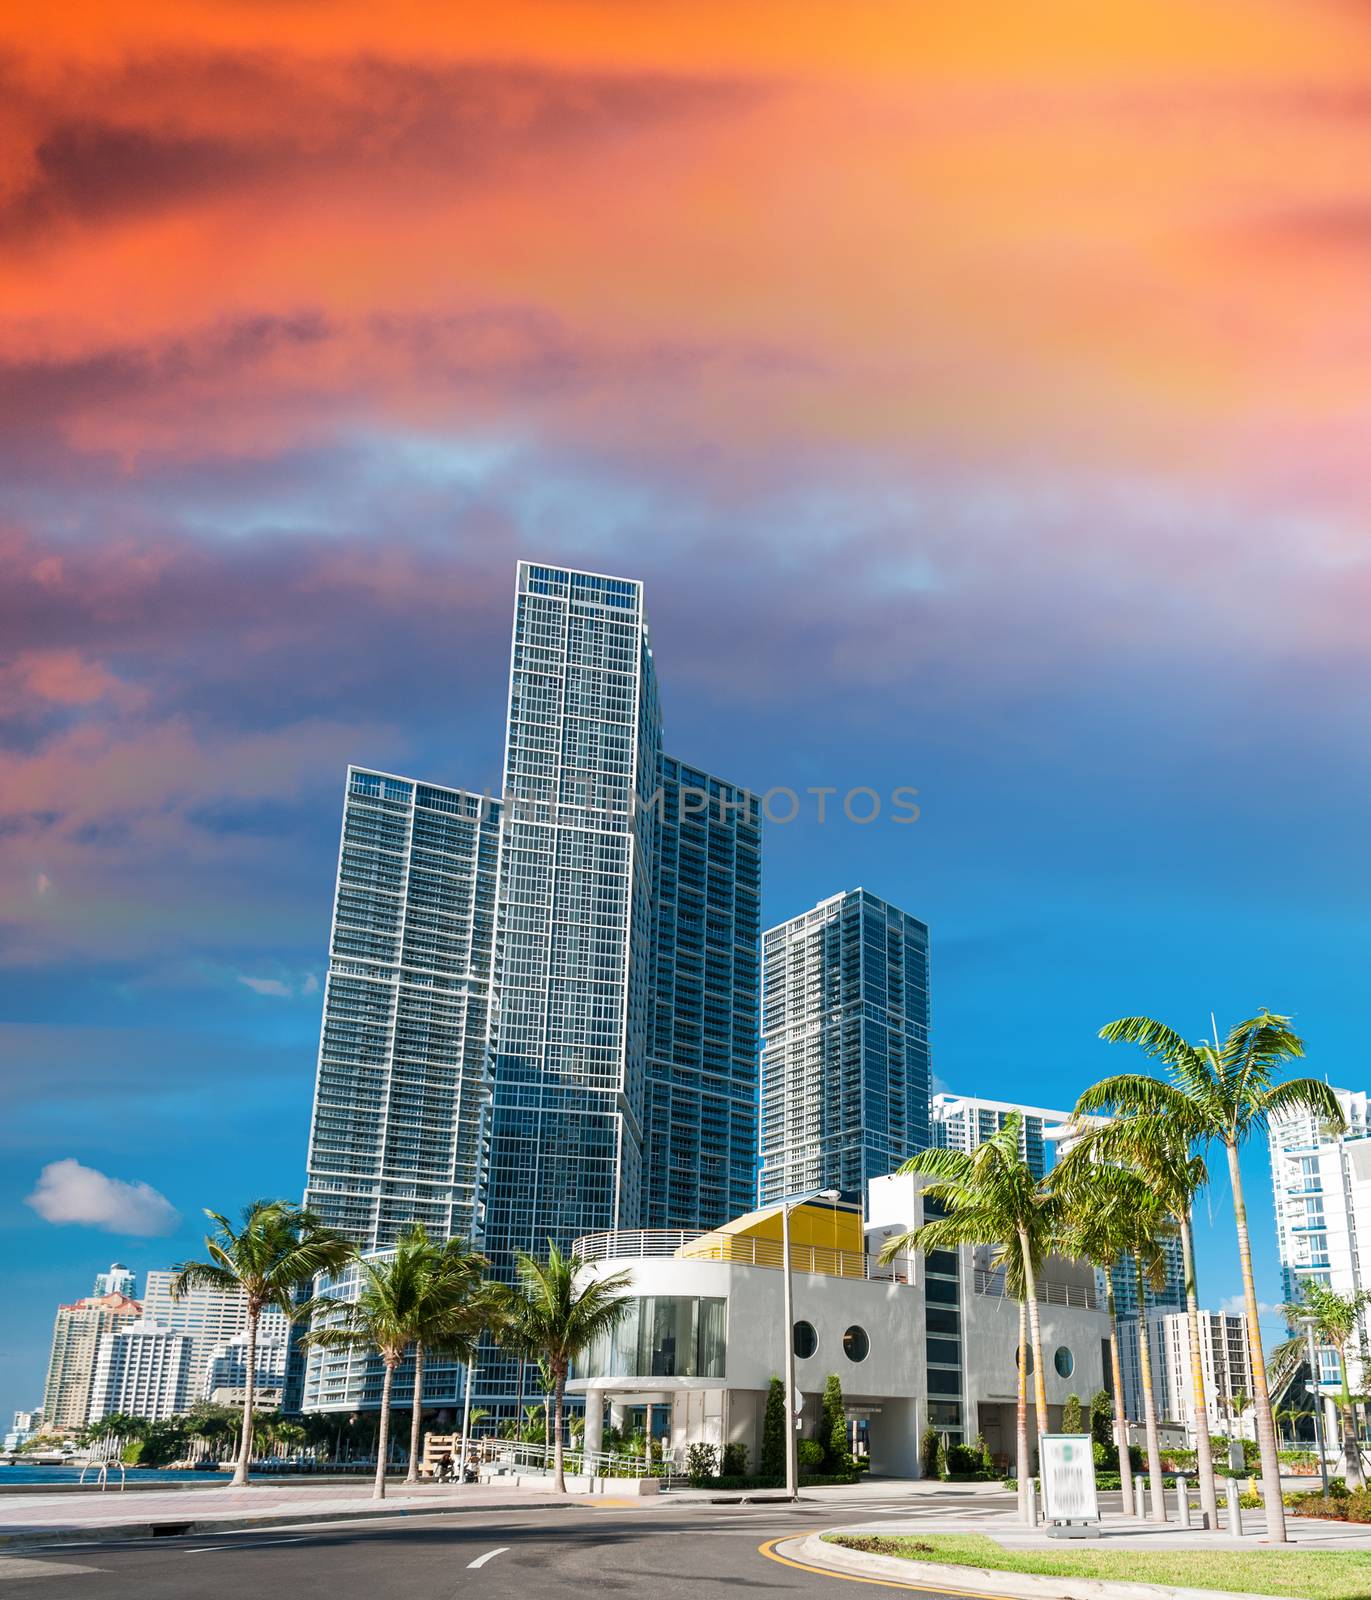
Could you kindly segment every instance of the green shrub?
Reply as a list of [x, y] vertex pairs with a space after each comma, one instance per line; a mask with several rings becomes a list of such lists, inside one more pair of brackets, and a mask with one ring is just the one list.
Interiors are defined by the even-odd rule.
[[815, 1473], [823, 1471], [825, 1463], [825, 1452], [822, 1443], [816, 1440], [802, 1439], [797, 1443], [797, 1452], [798, 1466], [802, 1472]]
[[1112, 1399], [1105, 1389], [1100, 1389], [1092, 1398], [1090, 1405], [1090, 1430], [1097, 1445], [1113, 1448], [1112, 1432], [1114, 1412]]
[[947, 1474], [951, 1477], [973, 1477], [979, 1475], [982, 1470], [982, 1459], [980, 1451], [968, 1445], [956, 1443], [947, 1446], [946, 1453]]
[[826, 1378], [817, 1438], [824, 1451], [824, 1468], [830, 1472], [842, 1472], [851, 1469], [851, 1459], [848, 1447], [848, 1429], [840, 1378], [834, 1373]]
[[922, 1476], [928, 1478], [936, 1478], [941, 1476], [940, 1467], [940, 1458], [942, 1451], [941, 1437], [930, 1425], [925, 1430], [922, 1436], [920, 1446], [920, 1467]]
[[1080, 1397], [1072, 1392], [1067, 1397], [1062, 1409], [1061, 1432], [1071, 1434], [1079, 1434], [1082, 1430], [1082, 1407]]
[[719, 1459], [718, 1452], [712, 1444], [697, 1441], [688, 1447], [686, 1455], [686, 1475], [689, 1482], [694, 1486], [698, 1487], [715, 1478], [719, 1470]]
[[734, 1442], [724, 1446], [720, 1471], [723, 1476], [742, 1478], [747, 1477], [749, 1452], [746, 1443]]

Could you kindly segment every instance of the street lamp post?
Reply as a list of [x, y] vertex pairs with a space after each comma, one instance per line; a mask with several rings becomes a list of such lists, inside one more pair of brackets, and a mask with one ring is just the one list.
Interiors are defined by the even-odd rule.
[[786, 1498], [792, 1500], [797, 1499], [798, 1485], [797, 1432], [799, 1417], [792, 1414], [795, 1393], [794, 1332], [790, 1216], [791, 1210], [811, 1200], [837, 1201], [840, 1196], [836, 1189], [824, 1189], [781, 1202], [782, 1220], [784, 1350], [786, 1430]]
[[1319, 1373], [1314, 1335], [1317, 1320], [1311, 1314], [1298, 1319], [1306, 1331], [1310, 1378], [1310, 1392], [1313, 1397], [1314, 1417], [1322, 1487], [1325, 1497], [1328, 1491], [1328, 1479], [1322, 1415], [1322, 1396], [1319, 1384]]

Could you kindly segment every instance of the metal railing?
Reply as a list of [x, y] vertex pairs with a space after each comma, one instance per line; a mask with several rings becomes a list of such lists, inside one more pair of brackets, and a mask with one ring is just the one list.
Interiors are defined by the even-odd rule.
[[[777, 1269], [784, 1267], [782, 1241], [720, 1232], [696, 1233], [674, 1230], [622, 1230], [589, 1235], [577, 1240], [572, 1250], [583, 1261], [655, 1257], [677, 1257], [693, 1260], [706, 1260]], [[862, 1252], [845, 1251], [821, 1246], [791, 1244], [791, 1265], [794, 1272], [845, 1278], [897, 1282], [907, 1282], [906, 1274], [895, 1264], [882, 1267], [874, 1257]]]
[[[1093, 1310], [1098, 1309], [1098, 1299], [1093, 1285], [1070, 1284], [1050, 1279], [1040, 1279], [1036, 1286], [1036, 1298], [1039, 1303]], [[1006, 1295], [1004, 1271], [975, 1268], [973, 1276], [973, 1292], [979, 1295], [1002, 1297]]]
[[[109, 1473], [111, 1465], [117, 1468], [120, 1476], [119, 1488], [122, 1492], [126, 1487], [125, 1467], [122, 1462], [102, 1460], [98, 1465], [95, 1483], [102, 1492], [108, 1488]], [[95, 1464], [89, 1463], [83, 1466], [77, 1486], [84, 1486], [87, 1471], [91, 1471]]]
[[[670, 1485], [673, 1467], [669, 1451], [651, 1460], [644, 1456], [603, 1451], [588, 1451], [572, 1444], [563, 1449], [563, 1468], [567, 1475], [600, 1478], [639, 1478], [652, 1476], [655, 1466], [666, 1487]], [[538, 1442], [507, 1441], [483, 1438], [472, 1442], [472, 1459], [479, 1469], [500, 1471], [520, 1471], [552, 1472], [556, 1447]]]

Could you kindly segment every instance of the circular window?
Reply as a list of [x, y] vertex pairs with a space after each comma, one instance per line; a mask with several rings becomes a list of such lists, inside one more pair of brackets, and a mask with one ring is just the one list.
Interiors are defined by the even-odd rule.
[[1069, 1378], [1074, 1370], [1074, 1359], [1072, 1353], [1068, 1348], [1063, 1346], [1056, 1350], [1054, 1358], [1054, 1366], [1058, 1375], [1063, 1378]]
[[861, 1362], [867, 1357], [870, 1348], [869, 1337], [862, 1327], [853, 1324], [843, 1334], [843, 1350], [848, 1359], [853, 1362]]
[[1023, 1366], [1026, 1373], [1031, 1375], [1034, 1369], [1034, 1361], [1032, 1348], [1020, 1347], [1016, 1352], [1016, 1364]]
[[793, 1333], [793, 1347], [795, 1356], [801, 1359], [806, 1359], [814, 1355], [818, 1347], [817, 1333], [813, 1326], [806, 1321], [799, 1321], [794, 1324]]

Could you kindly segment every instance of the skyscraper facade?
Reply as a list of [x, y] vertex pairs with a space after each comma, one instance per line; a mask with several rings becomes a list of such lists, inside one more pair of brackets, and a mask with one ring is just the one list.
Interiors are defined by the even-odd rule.
[[648, 1228], [711, 1228], [752, 1208], [756, 1180], [761, 818], [757, 798], [672, 757], [661, 762], [653, 950], [653, 1007], [647, 1067], [642, 1225]]
[[[1332, 1132], [1317, 1118], [1303, 1111], [1270, 1119], [1268, 1138], [1284, 1301], [1299, 1301], [1302, 1280], [1312, 1279], [1349, 1298], [1370, 1285], [1360, 1257], [1360, 1237], [1371, 1239], [1371, 1124], [1366, 1091], [1334, 1090], [1348, 1127], [1342, 1134]], [[1360, 1328], [1349, 1344], [1349, 1377], [1355, 1390], [1366, 1386], [1360, 1347], [1371, 1331], [1371, 1320], [1363, 1314]], [[1320, 1384], [1330, 1386], [1340, 1383], [1336, 1352], [1328, 1346], [1320, 1350]]]
[[470, 1236], [480, 1230], [480, 1191], [489, 1091], [489, 1035], [500, 806], [491, 798], [350, 766], [347, 780], [304, 1203], [365, 1250], [389, 1246], [407, 1226], [420, 1221], [435, 1237]]
[[869, 1179], [887, 1174], [929, 1142], [929, 942], [927, 925], [861, 888], [825, 899], [814, 908], [767, 931], [763, 943], [763, 1027], [759, 1198], [763, 1204], [820, 1187], [863, 1194]]
[[[661, 712], [641, 583], [521, 561], [517, 569], [503, 786], [498, 800], [353, 767], [349, 771], [305, 1202], [368, 1251], [383, 1250], [414, 1220], [438, 1237], [474, 1238], [502, 1277], [513, 1274], [515, 1255], [612, 1227], [715, 1227], [751, 1204], [755, 1171], [760, 841], [759, 803], [744, 791], [662, 754]], [[300, 1378], [307, 1406], [334, 1409], [374, 1404], [370, 1366], [313, 1354]], [[486, 1350], [478, 1384], [481, 1403], [508, 1412], [523, 1393], [518, 1363]], [[425, 1376], [425, 1398], [447, 1405], [457, 1398], [458, 1369], [437, 1362]], [[356, 1294], [355, 1275], [343, 1274], [329, 1292]]]

